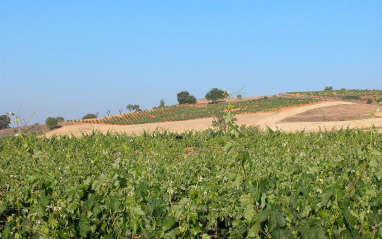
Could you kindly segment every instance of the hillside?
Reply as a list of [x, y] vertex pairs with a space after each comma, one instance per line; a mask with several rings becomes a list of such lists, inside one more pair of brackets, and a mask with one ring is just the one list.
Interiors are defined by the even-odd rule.
[[[376, 114], [372, 121], [369, 115], [380, 105], [381, 91], [371, 91], [351, 90], [349, 91], [330, 91], [294, 92], [264, 97], [256, 97], [232, 98], [230, 101], [234, 107], [234, 111], [238, 120], [237, 124], [246, 126], [255, 125], [266, 127], [280, 128], [291, 132], [299, 130], [316, 131], [320, 128], [347, 127], [368, 128], [372, 122], [379, 128], [380, 112]], [[227, 104], [226, 100], [218, 104], [210, 104], [204, 99], [199, 99], [196, 105], [176, 105], [155, 109], [110, 116], [108, 117], [89, 120], [73, 121], [60, 123], [59, 127], [49, 132], [44, 125], [35, 125], [22, 128], [26, 132], [34, 132], [39, 135], [46, 134], [47, 138], [53, 135], [71, 134], [78, 136], [98, 130], [104, 133], [110, 131], [132, 133], [138, 134], [144, 131], [152, 131], [156, 129], [164, 129], [176, 132], [182, 132], [192, 130], [204, 130], [212, 127], [212, 120], [216, 113], [224, 111]], [[0, 131], [0, 136], [7, 136], [14, 135], [17, 130], [13, 128]], [[366, 99], [376, 99], [370, 104], [366, 104]]]

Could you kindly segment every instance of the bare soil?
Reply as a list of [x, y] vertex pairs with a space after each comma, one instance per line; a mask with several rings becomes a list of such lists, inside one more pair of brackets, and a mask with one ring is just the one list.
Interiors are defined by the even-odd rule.
[[[375, 112], [377, 106], [382, 108], [382, 105], [371, 105], [342, 101], [329, 101], [311, 105], [284, 109], [275, 112], [271, 112], [239, 115], [236, 116], [238, 125], [244, 124], [248, 126], [256, 125], [264, 129], [268, 127], [275, 129], [279, 129], [288, 132], [304, 131], [307, 132], [316, 132], [320, 130], [330, 130], [333, 128], [347, 128], [345, 127], [364, 129], [368, 129], [373, 125], [378, 128], [382, 129], [382, 112], [376, 112], [375, 117], [371, 118], [370, 113]], [[185, 132], [194, 130], [198, 131], [212, 128], [212, 118], [199, 119], [184, 121], [156, 123], [147, 124], [129, 125], [83, 124], [75, 124], [69, 125], [65, 124], [61, 127], [45, 133], [46, 138], [55, 135], [69, 135], [77, 137], [86, 134], [92, 133], [92, 131], [98, 131], [103, 133], [110, 132], [133, 134], [139, 134], [145, 131], [165, 130], [173, 132]], [[8, 133], [14, 131], [14, 129], [0, 130], [0, 136], [13, 135]], [[41, 132], [45, 125], [34, 126], [34, 132]]]
[[[372, 118], [371, 113], [375, 111], [377, 105], [367, 104], [343, 104], [339, 105], [331, 106], [309, 110], [284, 119], [279, 122], [314, 122], [321, 121], [319, 122], [332, 121], [344, 121], [353, 120], [370, 119]], [[379, 115], [374, 118], [380, 117]]]

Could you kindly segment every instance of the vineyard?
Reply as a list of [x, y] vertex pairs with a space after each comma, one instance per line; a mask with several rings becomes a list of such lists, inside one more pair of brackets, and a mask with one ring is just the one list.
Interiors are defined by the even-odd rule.
[[380, 238], [382, 217], [381, 166], [382, 135], [373, 128], [368, 132], [358, 130], [344, 129], [307, 134], [301, 133], [287, 133], [269, 130], [265, 132], [247, 128], [242, 130], [243, 136], [237, 139], [249, 153], [250, 159], [243, 166], [228, 156], [223, 149], [230, 136], [218, 131], [190, 132], [183, 133], [153, 132], [137, 135], [92, 133], [79, 138], [66, 136], [46, 138], [30, 135], [0, 139], [0, 235], [5, 238], [197, 238]]
[[375, 99], [378, 103], [382, 98], [382, 90], [347, 90], [341, 89], [343, 90], [332, 90], [316, 91], [294, 92], [288, 92], [285, 94], [294, 95], [304, 96], [315, 97], [339, 97], [345, 99], [355, 99], [368, 98]]
[[[141, 111], [119, 115], [117, 115], [101, 119], [86, 120], [82, 122], [85, 122], [122, 125], [140, 124], [172, 121], [178, 121], [202, 118], [215, 116], [217, 112], [224, 110], [225, 106], [224, 104], [213, 104], [207, 106], [177, 105], [150, 110]], [[272, 97], [273, 98], [264, 97], [259, 99], [233, 103], [236, 114], [251, 113], [270, 111], [277, 110], [286, 107], [297, 106], [317, 102], [317, 99], [308, 99]]]

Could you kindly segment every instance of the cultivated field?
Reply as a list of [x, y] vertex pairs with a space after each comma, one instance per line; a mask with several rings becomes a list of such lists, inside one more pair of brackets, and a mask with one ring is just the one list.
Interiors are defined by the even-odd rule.
[[[382, 128], [382, 111], [377, 112], [373, 120], [370, 115], [375, 110], [377, 105], [362, 104], [342, 101], [329, 101], [306, 106], [284, 108], [273, 112], [251, 113], [239, 115], [236, 116], [238, 125], [246, 124], [246, 126], [257, 125], [263, 128], [270, 127], [273, 129], [280, 129], [289, 132], [293, 132], [305, 130], [307, 132], [316, 132], [321, 129], [346, 128], [346, 127], [363, 129], [368, 128], [373, 124], [378, 128]], [[206, 118], [182, 121], [143, 124], [127, 125], [86, 124], [80, 124], [66, 125], [50, 132], [46, 133], [47, 138], [53, 135], [69, 135], [80, 136], [83, 134], [88, 134], [95, 130], [105, 133], [108, 131], [113, 132], [123, 132], [129, 134], [139, 134], [145, 131], [153, 131], [157, 129], [166, 130], [173, 132], [184, 132], [192, 130], [204, 130], [212, 128], [212, 118]]]
[[[382, 114], [378, 111], [379, 103], [366, 104], [359, 101], [330, 101], [289, 99], [284, 102], [267, 98], [249, 103], [241, 104], [258, 113], [237, 114], [237, 125], [247, 125], [239, 128], [232, 125], [227, 133], [212, 128], [212, 118], [127, 125], [114, 125], [82, 123], [68, 123], [43, 135], [30, 134], [0, 138], [0, 237], [7, 238], [225, 238], [381, 238], [382, 215], [382, 135], [378, 130], [382, 125]], [[188, 111], [190, 117], [201, 111]], [[209, 113], [209, 109], [203, 109], [203, 113]]]

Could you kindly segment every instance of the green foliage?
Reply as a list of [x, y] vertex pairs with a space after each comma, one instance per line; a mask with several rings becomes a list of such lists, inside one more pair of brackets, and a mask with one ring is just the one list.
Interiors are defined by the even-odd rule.
[[[218, 111], [215, 115], [214, 119], [212, 121], [212, 126], [217, 130], [222, 131], [226, 133], [228, 130], [229, 126], [229, 122], [226, 122], [226, 113], [222, 112], [223, 111]], [[238, 118], [233, 118], [231, 121], [232, 124], [236, 123], [237, 119]]]
[[216, 102], [220, 99], [224, 99], [228, 97], [228, 93], [226, 91], [218, 89], [219, 88], [214, 88], [210, 90], [205, 96], [206, 99], [212, 101], [212, 103], [218, 103]]
[[349, 100], [361, 100], [361, 97], [358, 95], [345, 95], [347, 96], [343, 96], [342, 99]]
[[238, 93], [237, 98], [241, 99], [243, 97], [241, 96], [243, 95], [239, 94]]
[[45, 121], [45, 123], [48, 129], [51, 130], [55, 128], [56, 126], [57, 128], [58, 123], [57, 119], [53, 117], [48, 117]]
[[132, 110], [136, 111], [141, 107], [139, 105], [135, 104], [129, 104], [126, 106], [126, 110], [127, 108], [131, 113]]
[[366, 103], [368, 104], [372, 104], [373, 103], [373, 99], [369, 98], [369, 100], [368, 98]]
[[94, 114], [89, 113], [83, 117], [82, 116], [82, 120], [91, 119], [97, 118], [98, 117]]
[[59, 122], [63, 122], [66, 120], [64, 118], [59, 116], [60, 117], [56, 117], [56, 120]]
[[192, 95], [190, 95], [188, 91], [182, 91], [177, 94], [177, 99], [180, 105], [181, 104], [195, 104], [197, 102], [196, 98]]
[[364, 97], [373, 97], [379, 98], [377, 97], [382, 97], [382, 90], [357, 90], [353, 89], [349, 90], [343, 88], [339, 90], [314, 91], [300, 92], [287, 92], [287, 94], [297, 94], [301, 96], [319, 97], [344, 97], [349, 96], [351, 97], [355, 96]]
[[162, 108], [165, 107], [165, 103], [163, 99], [160, 100], [160, 106], [159, 104], [158, 108]]
[[197, 99], [194, 97], [196, 96], [190, 95], [186, 97], [186, 102], [184, 103], [192, 104], [196, 104], [197, 103]]
[[3, 129], [8, 128], [10, 124], [10, 117], [7, 115], [1, 115], [0, 118], [0, 130]]
[[287, 133], [279, 131], [255, 132], [247, 131], [236, 138], [237, 129], [225, 134], [211, 130], [200, 132], [173, 133], [169, 132], [145, 132], [141, 136], [95, 132], [78, 138], [66, 136], [47, 138], [30, 135], [23, 137], [11, 137], [0, 141], [0, 237], [41, 238], [130, 238], [137, 236], [145, 238], [206, 238], [381, 238], [381, 227], [377, 226], [382, 220], [381, 182], [382, 178], [382, 134], [373, 128], [368, 133], [360, 130], [343, 129], [307, 134], [303, 132]]
[[[128, 114], [117, 116], [113, 116], [109, 118], [103, 119], [102, 123], [109, 124], [114, 124], [125, 125], [149, 123], [169, 121], [176, 121], [194, 119], [206, 117], [216, 117], [216, 112], [220, 112], [225, 109], [225, 105], [221, 104], [202, 105], [194, 106], [186, 104], [181, 105], [176, 105], [159, 108], [155, 108], [152, 110], [138, 111]], [[317, 100], [311, 99], [288, 98], [284, 97], [283, 98], [275, 97], [270, 98], [264, 97], [259, 99], [232, 103], [235, 108], [235, 114], [252, 113], [277, 110], [284, 107], [289, 107], [295, 105], [302, 105], [317, 102]]]
[[326, 86], [324, 90], [326, 91], [330, 91], [334, 89], [333, 88], [332, 86], [328, 86], [327, 87]]

